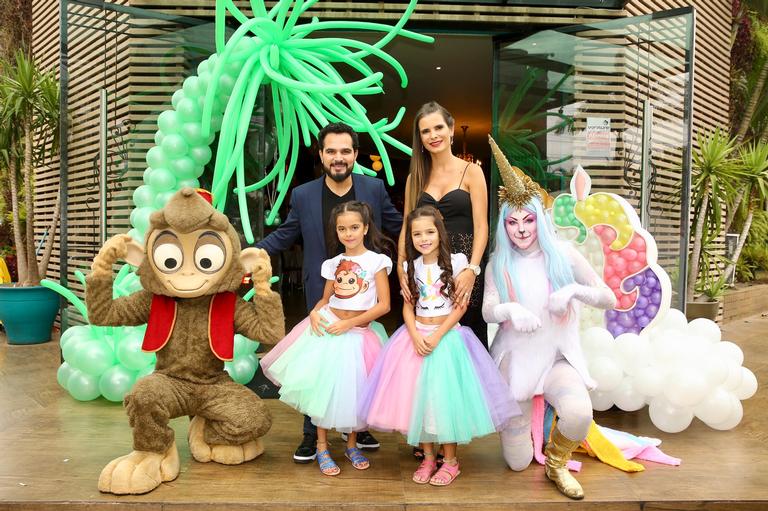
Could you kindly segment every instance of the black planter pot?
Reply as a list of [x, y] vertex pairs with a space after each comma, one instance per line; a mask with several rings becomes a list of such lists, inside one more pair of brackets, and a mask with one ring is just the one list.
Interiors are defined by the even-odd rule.
[[690, 321], [700, 318], [705, 318], [714, 321], [716, 320], [718, 314], [720, 302], [718, 301], [713, 301], [711, 302], [687, 302], [685, 316]]

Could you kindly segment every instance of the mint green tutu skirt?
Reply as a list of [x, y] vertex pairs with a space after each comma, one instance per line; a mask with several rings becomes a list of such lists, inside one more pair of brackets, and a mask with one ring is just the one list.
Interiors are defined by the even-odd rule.
[[[366, 328], [356, 327], [341, 335], [326, 334], [318, 336], [311, 332], [309, 317], [300, 323], [266, 355], [260, 361], [266, 376], [280, 387], [280, 400], [311, 418], [313, 424], [324, 429], [334, 429], [344, 432], [361, 431], [367, 429], [367, 424], [359, 417], [357, 412], [360, 406], [367, 378], [386, 338], [386, 332], [381, 324], [373, 322]], [[339, 320], [327, 307], [319, 311], [331, 323]]]

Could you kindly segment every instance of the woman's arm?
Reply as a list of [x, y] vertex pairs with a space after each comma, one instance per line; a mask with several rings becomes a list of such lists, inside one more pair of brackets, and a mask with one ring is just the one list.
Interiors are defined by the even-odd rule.
[[563, 315], [567, 310], [571, 299], [576, 299], [587, 305], [601, 309], [613, 309], [616, 304], [616, 298], [614, 294], [592, 268], [586, 259], [574, 247], [568, 247], [568, 253], [574, 277], [575, 283], [567, 285], [551, 294], [547, 308], [554, 314]]
[[539, 318], [522, 305], [516, 302], [506, 302], [502, 303], [495, 282], [492, 263], [487, 264], [487, 270], [485, 278], [485, 286], [482, 309], [483, 318], [488, 323], [498, 323], [511, 322], [512, 326], [516, 331], [528, 333], [533, 332], [541, 326], [541, 322]]
[[472, 205], [473, 229], [473, 243], [471, 256], [469, 262], [473, 265], [479, 265], [481, 261], [488, 242], [489, 233], [488, 216], [488, 196], [485, 178], [481, 168], [475, 164], [471, 164], [468, 170], [469, 184], [469, 191]]
[[375, 280], [377, 288], [377, 304], [367, 311], [355, 317], [338, 321], [330, 325], [326, 329], [327, 332], [338, 335], [345, 332], [351, 328], [367, 324], [377, 319], [386, 314], [390, 311], [390, 297], [387, 270], [383, 268], [375, 274]]
[[427, 344], [426, 339], [416, 328], [414, 306], [410, 302], [406, 301], [403, 306], [403, 316], [405, 325], [409, 333], [416, 352], [421, 356], [426, 356], [431, 352], [432, 348]]
[[[470, 265], [479, 266], [488, 241], [489, 228], [488, 223], [488, 196], [484, 176], [479, 166], [474, 164], [470, 164], [467, 177], [468, 189], [471, 198], [473, 226], [473, 238], [472, 249], [469, 259]], [[457, 298], [465, 304], [469, 302], [471, 292], [475, 284], [476, 276], [472, 270], [468, 268], [456, 278]]]

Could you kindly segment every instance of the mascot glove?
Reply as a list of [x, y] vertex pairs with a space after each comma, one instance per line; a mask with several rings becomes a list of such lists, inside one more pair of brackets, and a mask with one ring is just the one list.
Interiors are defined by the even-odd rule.
[[519, 332], [530, 333], [541, 327], [541, 321], [538, 317], [523, 306], [515, 302], [503, 303], [499, 304], [494, 307], [493, 313], [500, 321], [509, 320], [515, 330]]

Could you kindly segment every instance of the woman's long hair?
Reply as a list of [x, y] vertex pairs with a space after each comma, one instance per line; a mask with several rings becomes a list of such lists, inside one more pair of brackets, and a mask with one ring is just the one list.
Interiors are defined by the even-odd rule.
[[[519, 266], [516, 259], [521, 257], [515, 248], [506, 231], [506, 219], [515, 209], [503, 202], [498, 220], [495, 236], [495, 245], [490, 264], [493, 270], [495, 283], [500, 295], [502, 302], [521, 302], [525, 293], [524, 288], [525, 276], [519, 274]], [[535, 196], [523, 209], [536, 215], [537, 223], [537, 239], [545, 257], [546, 271], [552, 290], [556, 290], [575, 281], [569, 260], [560, 251], [555, 234], [548, 215], [544, 211], [540, 200]]]
[[328, 257], [334, 257], [337, 253], [340, 242], [336, 230], [337, 219], [342, 213], [353, 212], [358, 213], [362, 220], [364, 226], [368, 229], [364, 239], [364, 244], [367, 249], [379, 253], [383, 253], [391, 256], [394, 251], [395, 245], [393, 241], [382, 233], [376, 226], [373, 220], [373, 212], [370, 205], [364, 202], [354, 200], [336, 205], [331, 212], [327, 228], [326, 238], [328, 247]]
[[411, 302], [414, 306], [418, 300], [420, 293], [414, 275], [414, 261], [422, 254], [417, 251], [412, 241], [412, 222], [417, 219], [427, 217], [432, 219], [437, 230], [439, 239], [438, 252], [438, 265], [441, 271], [439, 279], [443, 284], [440, 294], [454, 302], [455, 294], [455, 287], [451, 257], [450, 242], [441, 213], [432, 206], [422, 206], [411, 211], [407, 217], [405, 237], [408, 285], [411, 296]]
[[410, 176], [410, 187], [408, 197], [405, 198], [411, 209], [415, 208], [419, 197], [427, 185], [431, 171], [431, 155], [428, 151], [424, 150], [419, 131], [419, 121], [426, 116], [435, 113], [440, 113], [449, 128], [453, 128], [455, 123], [453, 116], [443, 107], [435, 101], [431, 101], [421, 106], [415, 116], [413, 124], [412, 156], [410, 162], [409, 174]]

